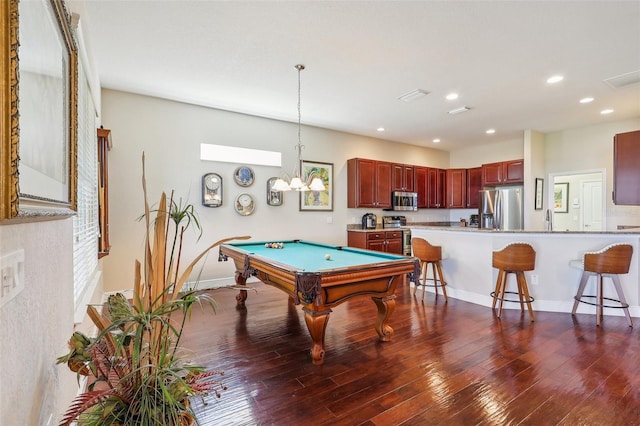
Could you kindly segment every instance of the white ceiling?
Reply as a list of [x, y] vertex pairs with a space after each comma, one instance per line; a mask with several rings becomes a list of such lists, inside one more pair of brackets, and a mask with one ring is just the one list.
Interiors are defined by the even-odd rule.
[[[67, 2], [72, 11], [79, 13], [93, 61], [103, 87], [133, 92], [288, 121], [297, 121], [297, 64], [302, 62], [302, 123], [337, 130], [450, 151], [472, 145], [520, 139], [525, 129], [547, 132], [640, 116], [640, 84], [615, 90], [602, 80], [640, 70], [640, 1], [205, 1], [152, 1], [76, 0]], [[398, 96], [417, 89], [427, 90], [431, 94], [410, 104], [398, 100]], [[554, 73], [566, 76], [563, 82], [550, 86], [545, 80]], [[448, 111], [463, 105], [472, 110], [453, 116]], [[457, 101], [447, 101], [444, 96], [453, 90], [461, 95]], [[585, 106], [577, 101], [588, 95], [596, 99]], [[616, 110], [606, 117], [599, 113], [604, 107]], [[487, 128], [496, 128], [495, 135], [484, 134]], [[435, 137], [443, 141], [436, 146], [431, 142]], [[384, 126], [385, 133], [375, 131]]]

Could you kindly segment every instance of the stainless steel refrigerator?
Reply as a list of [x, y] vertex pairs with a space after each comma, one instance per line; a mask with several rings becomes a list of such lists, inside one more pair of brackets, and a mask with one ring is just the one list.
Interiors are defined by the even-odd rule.
[[504, 230], [520, 230], [524, 228], [523, 205], [523, 186], [498, 188], [479, 191], [479, 227], [484, 228]]

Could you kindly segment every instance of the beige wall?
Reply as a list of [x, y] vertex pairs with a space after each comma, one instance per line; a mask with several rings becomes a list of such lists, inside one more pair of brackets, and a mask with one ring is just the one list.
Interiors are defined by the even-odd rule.
[[0, 257], [20, 249], [24, 250], [24, 271], [25, 289], [0, 309], [0, 422], [1, 426], [26, 425], [47, 425], [51, 415], [51, 425], [57, 424], [77, 390], [75, 374], [69, 373], [66, 367], [55, 365], [56, 358], [67, 352], [66, 343], [73, 331], [72, 219], [0, 226]]
[[[254, 184], [246, 189], [235, 184], [232, 177], [237, 164], [200, 161], [199, 156], [200, 143], [208, 143], [283, 152], [284, 169], [290, 173], [294, 165], [297, 124], [240, 114], [110, 90], [103, 90], [102, 121], [105, 127], [112, 130], [113, 148], [110, 153], [110, 229], [111, 253], [104, 260], [104, 279], [106, 291], [132, 288], [134, 260], [142, 255], [144, 226], [135, 220], [143, 212], [141, 177], [141, 153], [145, 151], [150, 202], [156, 202], [162, 190], [172, 190], [195, 205], [204, 231], [201, 240], [196, 244], [194, 233], [188, 233], [189, 242], [185, 248], [183, 261], [189, 260], [210, 243], [221, 238], [238, 235], [250, 235], [255, 240], [282, 240], [296, 238], [319, 240], [336, 244], [346, 244], [346, 225], [359, 222], [361, 217], [368, 210], [346, 208], [347, 159], [357, 156], [403, 163], [440, 167], [448, 167], [449, 153], [307, 126], [302, 127], [303, 159], [334, 163], [334, 208], [332, 212], [299, 212], [297, 193], [285, 193], [283, 206], [275, 207], [266, 205], [266, 180], [281, 173], [280, 167], [252, 166], [256, 176]], [[224, 205], [218, 208], [205, 208], [200, 205], [201, 176], [208, 172], [217, 172], [223, 176]], [[231, 263], [219, 263], [214, 253], [204, 264], [202, 279], [228, 278], [234, 274]], [[251, 194], [257, 202], [255, 214], [245, 217], [238, 215], [232, 207], [234, 198], [243, 191]], [[418, 220], [448, 218], [448, 212], [421, 211], [411, 215]], [[375, 212], [381, 219], [383, 211], [378, 208]]]
[[[601, 169], [606, 169], [605, 177], [606, 229], [611, 230], [616, 229], [618, 225], [640, 225], [640, 206], [617, 206], [613, 204], [611, 195], [613, 191], [613, 138], [615, 134], [640, 129], [640, 118], [631, 119], [560, 131], [546, 134], [545, 139], [546, 174], [570, 174], [577, 171], [589, 171]], [[550, 179], [546, 179], [545, 195], [548, 191]]]

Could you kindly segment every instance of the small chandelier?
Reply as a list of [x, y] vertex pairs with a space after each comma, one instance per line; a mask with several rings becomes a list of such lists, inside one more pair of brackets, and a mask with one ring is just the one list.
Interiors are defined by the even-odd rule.
[[300, 192], [312, 190], [313, 191], [323, 191], [326, 189], [321, 178], [313, 175], [309, 176], [310, 183], [304, 180], [300, 170], [302, 159], [302, 150], [305, 146], [301, 144], [301, 103], [300, 101], [301, 95], [300, 75], [301, 71], [305, 69], [305, 65], [298, 64], [294, 66], [298, 72], [298, 101], [297, 105], [298, 115], [298, 142], [295, 146], [297, 156], [296, 161], [291, 178], [286, 175], [277, 179], [272, 189], [276, 191], [284, 191], [295, 190]]

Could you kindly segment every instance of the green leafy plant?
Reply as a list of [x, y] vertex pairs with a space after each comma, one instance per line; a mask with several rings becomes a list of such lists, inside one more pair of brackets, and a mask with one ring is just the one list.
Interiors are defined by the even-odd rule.
[[210, 370], [190, 362], [180, 344], [186, 320], [195, 304], [207, 304], [215, 312], [215, 302], [210, 296], [192, 291], [182, 292], [183, 286], [200, 260], [213, 248], [229, 240], [250, 238], [246, 236], [224, 239], [211, 244], [182, 270], [180, 263], [185, 230], [193, 225], [202, 233], [193, 205], [173, 202], [163, 192], [156, 210], [151, 211], [148, 204], [143, 154], [142, 164], [143, 172], [142, 180], [144, 196], [146, 235], [144, 266], [136, 259], [133, 294], [131, 302], [121, 294], [112, 295], [100, 311], [91, 305], [87, 312], [100, 331], [93, 340], [76, 331], [69, 341], [70, 352], [58, 359], [58, 363], [66, 363], [72, 371], [90, 377], [87, 389], [72, 401], [60, 425], [69, 425], [76, 420], [78, 425], [158, 425], [179, 426], [193, 424], [194, 414], [190, 407], [189, 397], [211, 394], [218, 396], [225, 388], [219, 378], [223, 371]]

